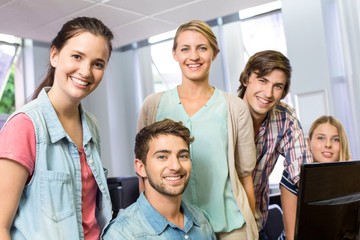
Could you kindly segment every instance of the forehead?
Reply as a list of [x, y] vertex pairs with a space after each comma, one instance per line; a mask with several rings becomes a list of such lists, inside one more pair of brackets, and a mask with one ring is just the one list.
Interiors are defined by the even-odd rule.
[[75, 35], [67, 40], [63, 48], [64, 49], [72, 51], [78, 51], [84, 53], [94, 54], [101, 58], [107, 59], [110, 53], [110, 50], [107, 42], [104, 37], [95, 35], [89, 32], [85, 31]]
[[266, 79], [270, 82], [274, 84], [281, 84], [285, 85], [286, 84], [288, 80], [287, 76], [283, 71], [278, 69], [275, 69], [268, 73], [262, 76], [259, 76], [258, 72], [257, 74], [257, 71], [252, 72], [251, 74], [258, 78]]
[[149, 152], [155, 152], [160, 150], [175, 151], [179, 151], [184, 149], [188, 150], [188, 147], [186, 142], [180, 137], [173, 135], [168, 135], [170, 134], [164, 135], [165, 134], [157, 136], [151, 139], [149, 143]]
[[338, 135], [338, 129], [333, 125], [329, 123], [323, 123], [319, 125], [315, 128], [314, 133], [317, 134], [334, 135]]
[[178, 35], [177, 42], [179, 44], [185, 45], [202, 44], [209, 44], [209, 40], [201, 33], [195, 30], [185, 30], [179, 33], [181, 34]]

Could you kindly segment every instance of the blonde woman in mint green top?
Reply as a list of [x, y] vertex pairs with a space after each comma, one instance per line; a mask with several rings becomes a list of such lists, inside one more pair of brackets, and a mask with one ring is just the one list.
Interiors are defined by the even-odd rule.
[[174, 59], [178, 62], [182, 72], [182, 83], [175, 88], [162, 93], [158, 93], [148, 96], [143, 104], [138, 123], [138, 129], [165, 118], [181, 121], [189, 128], [196, 140], [191, 148], [191, 157], [193, 164], [193, 169], [190, 181], [183, 196], [184, 201], [202, 208], [210, 216], [210, 220], [218, 239], [258, 239], [258, 232], [253, 214], [255, 206], [254, 194], [251, 174], [255, 165], [255, 153], [254, 136], [252, 122], [248, 109], [242, 100], [209, 85], [209, 73], [212, 62], [219, 51], [215, 37], [209, 26], [203, 22], [194, 20], [179, 26], [174, 40], [173, 53]]

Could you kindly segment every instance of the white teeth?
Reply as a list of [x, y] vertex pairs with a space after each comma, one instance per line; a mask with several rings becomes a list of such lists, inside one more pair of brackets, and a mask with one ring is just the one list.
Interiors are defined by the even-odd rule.
[[79, 79], [73, 77], [71, 78], [72, 80], [73, 81], [78, 84], [83, 86], [87, 86], [89, 83], [85, 81], [83, 81]]
[[166, 180], [175, 181], [173, 180], [178, 180], [182, 177], [181, 176], [178, 176], [174, 177], [165, 177]]
[[196, 68], [202, 66], [199, 64], [189, 64], [188, 67], [191, 68]]
[[269, 102], [271, 101], [267, 101], [261, 98], [258, 98], [259, 101], [265, 104], [271, 103]]

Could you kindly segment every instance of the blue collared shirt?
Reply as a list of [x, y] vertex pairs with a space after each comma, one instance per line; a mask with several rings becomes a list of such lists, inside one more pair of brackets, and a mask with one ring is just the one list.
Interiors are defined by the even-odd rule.
[[179, 228], [178, 226], [170, 222], [155, 209], [151, 205], [142, 192], [137, 201], [127, 208], [121, 211], [118, 215], [105, 229], [102, 238], [104, 240], [113, 240], [117, 239], [132, 240], [156, 239], [157, 240], [175, 240], [179, 239], [196, 240], [215, 240], [216, 238], [212, 228], [204, 213], [198, 207], [187, 205], [182, 201], [181, 208], [184, 214], [184, 229]]

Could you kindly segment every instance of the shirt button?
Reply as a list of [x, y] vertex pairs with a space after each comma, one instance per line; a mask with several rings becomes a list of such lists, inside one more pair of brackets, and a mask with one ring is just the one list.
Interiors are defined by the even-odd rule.
[[103, 187], [105, 186], [101, 185], [98, 187], [102, 190], [105, 188]]
[[90, 159], [89, 162], [91, 164], [95, 163], [94, 162], [93, 159]]
[[186, 235], [185, 234], [184, 239], [189, 239], [189, 237], [190, 236]]

